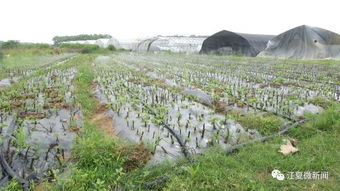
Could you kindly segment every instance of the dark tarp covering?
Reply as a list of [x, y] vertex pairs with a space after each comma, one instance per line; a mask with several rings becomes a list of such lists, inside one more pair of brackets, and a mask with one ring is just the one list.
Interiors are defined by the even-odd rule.
[[287, 31], [270, 40], [266, 49], [259, 54], [259, 56], [268, 57], [290, 58], [305, 59], [313, 59], [336, 58], [340, 58], [340, 35], [330, 31], [320, 28], [303, 25]]
[[268, 41], [274, 37], [270, 35], [260, 35], [250, 34], [236, 33], [229, 31], [224, 30], [216, 33], [209, 37], [203, 42], [202, 49], [200, 50], [200, 54], [237, 54], [249, 56], [256, 56], [260, 52], [265, 49]]

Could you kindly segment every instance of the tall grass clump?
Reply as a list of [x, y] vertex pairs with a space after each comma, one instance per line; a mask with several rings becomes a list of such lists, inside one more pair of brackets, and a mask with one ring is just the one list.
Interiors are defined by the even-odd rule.
[[242, 126], [248, 129], [249, 128], [253, 128], [257, 130], [262, 134], [265, 135], [269, 135], [279, 131], [281, 126], [283, 122], [280, 118], [274, 115], [260, 115], [252, 114], [248, 114], [244, 116], [243, 116], [238, 119]]
[[329, 108], [320, 114], [315, 116], [312, 122], [313, 126], [318, 129], [324, 131], [329, 131], [337, 128], [338, 130], [340, 127], [340, 104], [335, 105], [329, 107]]
[[313, 104], [321, 107], [325, 109], [329, 108], [330, 107], [334, 104], [334, 102], [322, 97], [314, 97], [314, 98], [309, 100], [309, 102]]

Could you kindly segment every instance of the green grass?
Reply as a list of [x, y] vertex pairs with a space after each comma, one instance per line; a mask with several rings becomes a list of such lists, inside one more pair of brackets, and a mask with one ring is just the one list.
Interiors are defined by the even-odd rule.
[[314, 116], [315, 120], [313, 120], [313, 126], [318, 129], [322, 131], [326, 131], [339, 130], [340, 126], [340, 106], [338, 105], [334, 105], [319, 115], [318, 116]]
[[97, 105], [98, 104], [96, 100], [92, 95], [91, 85], [94, 78], [95, 77], [90, 65], [94, 59], [96, 57], [93, 55], [82, 55], [79, 59], [79, 60], [74, 61], [78, 63], [78, 72], [76, 78], [77, 87], [76, 90], [77, 100], [80, 104], [82, 108], [82, 112], [89, 118], [91, 114], [91, 111], [95, 111], [94, 110]]
[[21, 184], [15, 180], [13, 178], [4, 189], [4, 191], [19, 191], [23, 189]]
[[20, 126], [17, 133], [17, 143], [19, 147], [19, 149], [23, 149], [26, 145], [26, 139], [24, 131], [24, 126]]
[[[172, 178], [165, 186], [166, 190], [306, 190], [314, 185], [320, 190], [325, 187], [329, 190], [336, 190], [335, 188], [340, 186], [336, 180], [339, 178], [339, 171], [336, 167], [339, 161], [339, 146], [336, 145], [340, 135], [325, 133], [303, 141], [298, 144], [300, 152], [291, 156], [284, 156], [278, 152], [280, 145], [282, 142], [280, 138], [275, 139], [267, 143], [259, 143], [242, 149], [236, 153], [228, 156], [219, 150], [213, 150], [198, 158], [195, 163], [184, 168], [178, 169], [182, 172]], [[286, 173], [293, 171], [298, 171], [302, 172], [309, 171], [328, 171], [330, 175], [330, 179], [326, 181], [298, 181], [288, 180], [281, 182], [272, 178], [270, 172], [275, 169], [278, 169]]]
[[337, 104], [332, 106], [323, 112], [318, 115], [312, 115], [310, 116], [312, 120], [305, 124], [299, 128], [292, 129], [289, 133], [289, 135], [297, 138], [298, 139], [308, 139], [318, 134], [319, 133], [328, 132], [332, 132], [338, 134], [340, 133], [340, 104]]
[[332, 106], [333, 104], [334, 106], [334, 101], [331, 101], [327, 99], [320, 97], [315, 97], [312, 99], [308, 100], [309, 102], [310, 103], [321, 107], [326, 109]]
[[14, 49], [16, 50], [7, 50], [3, 51], [3, 58], [0, 64], [0, 78], [7, 78], [9, 71], [15, 72], [15, 76], [16, 75], [22, 76], [16, 73], [16, 72], [24, 70], [28, 70], [30, 69], [35, 70], [45, 68], [51, 64], [60, 61], [64, 60], [72, 55], [67, 53], [63, 54], [54, 54], [53, 49], [18, 49], [20, 50]]
[[257, 130], [263, 135], [270, 135], [274, 133], [279, 131], [282, 126], [283, 122], [283, 120], [279, 117], [272, 114], [266, 114], [262, 115], [258, 114], [245, 114], [247, 115], [239, 116], [235, 116], [236, 120], [246, 129], [252, 128]]
[[116, 186], [119, 180], [124, 174], [123, 167], [126, 160], [123, 150], [120, 150], [120, 143], [115, 139], [107, 137], [101, 132], [97, 130], [93, 124], [86, 122], [84, 126], [84, 131], [82, 132], [82, 136], [77, 139], [77, 143], [72, 154], [73, 158], [77, 161], [73, 167], [71, 175], [65, 179], [61, 178], [57, 179], [57, 183], [55, 189], [58, 190], [62, 188], [66, 190], [109, 190], [112, 186]]

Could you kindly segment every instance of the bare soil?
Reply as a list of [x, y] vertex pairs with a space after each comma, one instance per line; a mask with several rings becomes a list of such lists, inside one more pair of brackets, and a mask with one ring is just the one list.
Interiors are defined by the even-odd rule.
[[91, 120], [92, 123], [98, 124], [98, 128], [104, 132], [106, 134], [110, 136], [115, 136], [114, 130], [114, 126], [112, 118], [106, 113], [107, 111], [107, 107], [105, 104], [101, 104], [96, 110], [94, 115], [92, 119]]

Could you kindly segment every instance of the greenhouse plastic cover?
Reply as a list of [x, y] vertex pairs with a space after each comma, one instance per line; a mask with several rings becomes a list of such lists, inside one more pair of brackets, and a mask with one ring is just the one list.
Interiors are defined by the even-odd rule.
[[62, 43], [71, 44], [95, 44], [103, 48], [106, 48], [110, 45], [112, 45], [116, 47], [117, 48], [121, 48], [121, 47], [118, 40], [114, 38], [109, 38], [111, 39], [106, 39], [90, 40], [86, 40], [70, 41], [64, 42]]
[[303, 25], [287, 31], [281, 34], [269, 41], [266, 49], [259, 54], [259, 56], [266, 57], [291, 58], [302, 59], [313, 59], [336, 58], [340, 59], [340, 35], [330, 31], [320, 28]]
[[265, 49], [267, 44], [269, 40], [275, 36], [269, 35], [263, 35], [251, 34], [237, 33], [229, 31], [224, 30], [214, 34], [206, 39], [203, 43], [202, 48], [200, 51], [200, 54], [219, 54], [223, 55], [224, 54], [237, 54], [249, 56], [256, 56], [260, 52]]
[[157, 37], [150, 38], [144, 40], [139, 43], [136, 49], [137, 52], [151, 52], [168, 51], [182, 53], [198, 53], [201, 48], [203, 41], [207, 38], [203, 36], [159, 36]]

